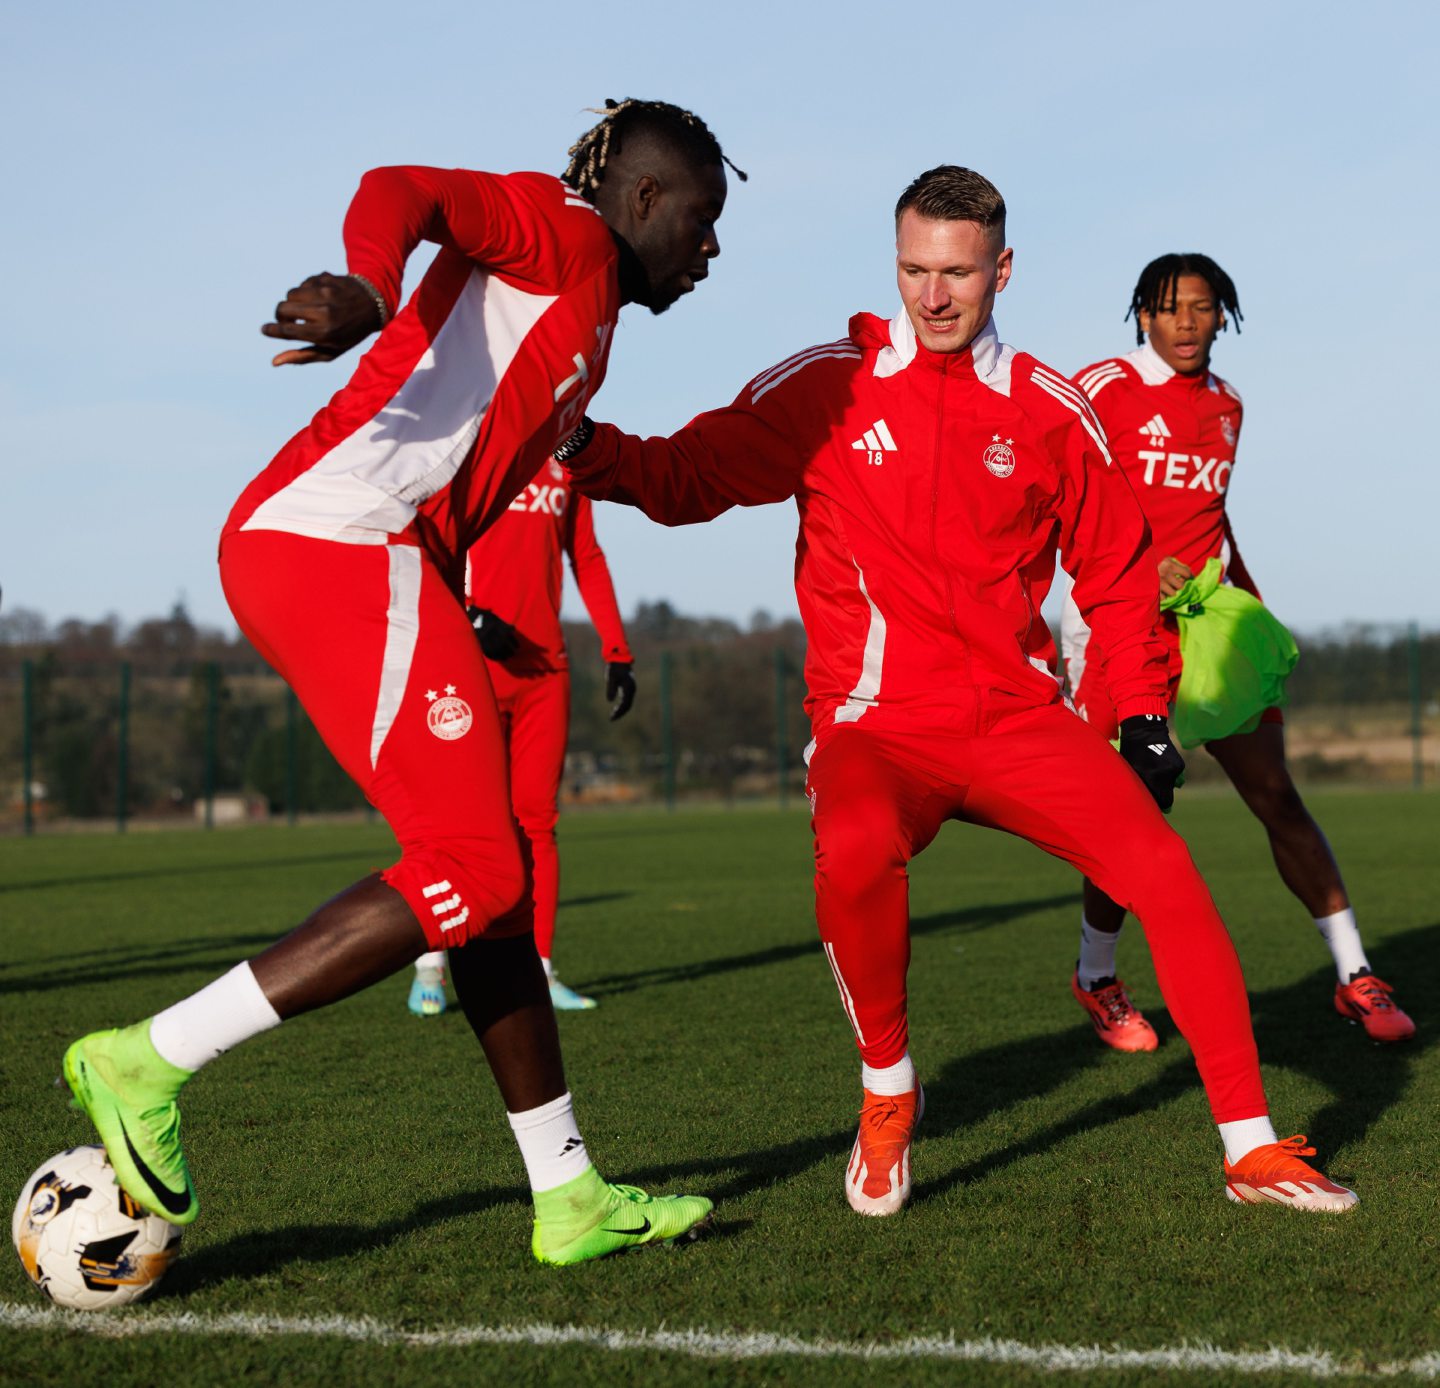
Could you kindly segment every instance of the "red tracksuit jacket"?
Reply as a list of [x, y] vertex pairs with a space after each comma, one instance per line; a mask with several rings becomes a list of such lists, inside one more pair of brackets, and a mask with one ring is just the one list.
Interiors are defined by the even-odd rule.
[[423, 238], [442, 246], [411, 299], [389, 322], [344, 387], [247, 487], [226, 521], [225, 530], [276, 530], [349, 544], [418, 546], [427, 553], [458, 597], [463, 587], [465, 553], [573, 429], [603, 378], [620, 301], [614, 239], [594, 207], [554, 176], [400, 167], [367, 172], [345, 218], [344, 235], [349, 270], [369, 279], [395, 308], [406, 257]]
[[1243, 404], [1235, 387], [1212, 373], [1182, 375], [1172, 370], [1147, 343], [1128, 354], [1097, 363], [1076, 374], [1075, 383], [1085, 392], [1105, 427], [1112, 454], [1129, 479], [1152, 531], [1152, 561], [1175, 556], [1197, 573], [1211, 557], [1221, 557], [1227, 580], [1252, 592], [1256, 591], [1236, 549], [1225, 506], [1243, 417]]
[[569, 664], [559, 617], [563, 592], [562, 554], [568, 556], [583, 601], [600, 638], [604, 662], [632, 662], [606, 559], [595, 536], [592, 504], [588, 498], [572, 492], [561, 465], [550, 460], [469, 551], [466, 576], [467, 603], [492, 611], [515, 628], [520, 643], [515, 655], [501, 663], [511, 674], [533, 674], [565, 670]]
[[852, 318], [848, 337], [801, 352], [751, 380], [731, 406], [701, 415], [670, 438], [641, 440], [606, 425], [570, 465], [577, 490], [626, 502], [668, 525], [703, 521], [734, 505], [796, 499], [800, 516], [796, 566], [797, 597], [807, 634], [807, 708], [815, 730], [860, 719], [877, 707], [919, 717], [1012, 698], [1030, 707], [1059, 700], [1053, 640], [1039, 610], [1052, 579], [1057, 547], [1076, 578], [1077, 599], [1107, 646], [1112, 691], [1122, 715], [1167, 712], [1165, 652], [1155, 633], [1158, 600], [1144, 520], [1085, 397], [1064, 377], [999, 341], [992, 320], [963, 354], [935, 355], [921, 347], [904, 312], [888, 323], [867, 313]]

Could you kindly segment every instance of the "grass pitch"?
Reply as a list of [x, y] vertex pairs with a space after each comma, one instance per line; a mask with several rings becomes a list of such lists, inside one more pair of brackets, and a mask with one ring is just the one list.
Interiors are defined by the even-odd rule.
[[[846, 1207], [841, 1182], [858, 1103], [858, 1060], [813, 928], [807, 819], [770, 810], [576, 816], [562, 822], [563, 887], [556, 963], [565, 979], [601, 1000], [598, 1012], [560, 1017], [570, 1080], [590, 1150], [610, 1178], [716, 1197], [717, 1225], [701, 1242], [562, 1271], [532, 1263], [524, 1172], [478, 1050], [459, 1011], [422, 1022], [405, 1011], [406, 979], [286, 1024], [217, 1062], [185, 1092], [187, 1145], [203, 1208], [159, 1297], [111, 1321], [154, 1333], [118, 1338], [24, 1320], [43, 1306], [12, 1256], [0, 1278], [0, 1380], [31, 1383], [402, 1382], [610, 1382], [1032, 1382], [1045, 1366], [1024, 1356], [1042, 1346], [1217, 1347], [1208, 1382], [1308, 1383], [1328, 1365], [1345, 1383], [1387, 1363], [1440, 1377], [1440, 1210], [1437, 1205], [1440, 912], [1434, 892], [1440, 797], [1343, 793], [1310, 797], [1344, 869], [1376, 971], [1393, 981], [1421, 1031], [1410, 1046], [1378, 1049], [1331, 1011], [1332, 966], [1306, 915], [1279, 884], [1259, 829], [1232, 796], [1183, 798], [1176, 816], [1231, 925], [1246, 969], [1277, 1129], [1309, 1132], [1327, 1169], [1362, 1194], [1355, 1214], [1332, 1218], [1232, 1207], [1222, 1196], [1219, 1149], [1188, 1052], [1161, 1005], [1143, 939], [1132, 924], [1121, 946], [1122, 973], [1163, 1038], [1155, 1055], [1104, 1052], [1067, 992], [1078, 927], [1079, 879], [1065, 866], [997, 833], [952, 825], [913, 866], [912, 1049], [928, 1091], [911, 1208], [892, 1220], [861, 1220]], [[257, 950], [326, 897], [391, 856], [383, 825], [0, 841], [0, 1055], [5, 1199], [46, 1155], [94, 1136], [53, 1085], [63, 1047], [78, 1033], [152, 1013]], [[713, 1332], [756, 1357], [698, 1358], [639, 1338], [659, 1330]], [[1187, 1364], [1161, 1360], [1091, 1362], [1085, 1383], [1142, 1382]], [[1017, 1363], [957, 1362], [919, 1341], [1015, 1341]], [[907, 1354], [901, 1361], [810, 1356], [819, 1340]], [[493, 1330], [532, 1326], [595, 1331], [589, 1342], [564, 1343], [536, 1332], [495, 1344]], [[1272, 1345], [1331, 1356], [1319, 1365], [1261, 1358]]]

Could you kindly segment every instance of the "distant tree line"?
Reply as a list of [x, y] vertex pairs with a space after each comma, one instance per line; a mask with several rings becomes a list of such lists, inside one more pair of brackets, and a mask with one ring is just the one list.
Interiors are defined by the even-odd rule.
[[[0, 614], [0, 783], [10, 810], [22, 778], [21, 669], [31, 664], [31, 762], [53, 812], [89, 818], [114, 812], [118, 793], [119, 668], [131, 666], [127, 802], [137, 811], [184, 808], [210, 787], [259, 795], [278, 811], [293, 793], [300, 812], [356, 807], [363, 801], [303, 717], [292, 720], [287, 691], [241, 634], [197, 626], [179, 602], [169, 615], [126, 627], [117, 619], [48, 621], [23, 608]], [[685, 791], [732, 795], [756, 778], [775, 777], [782, 747], [788, 774], [798, 783], [801, 753], [810, 735], [803, 713], [805, 636], [798, 621], [756, 612], [748, 622], [684, 616], [664, 601], [640, 604], [626, 624], [635, 656], [639, 695], [634, 712], [617, 724], [609, 721], [598, 641], [588, 623], [565, 624], [572, 669], [571, 761], [657, 791], [668, 748]], [[1425, 632], [1413, 646], [1403, 628], [1369, 624], [1302, 639], [1302, 658], [1290, 683], [1291, 707], [1405, 703], [1411, 696], [1413, 662], [1418, 654], [1422, 700], [1434, 701], [1440, 681], [1440, 632]], [[661, 709], [662, 666], [669, 674], [669, 737]]]

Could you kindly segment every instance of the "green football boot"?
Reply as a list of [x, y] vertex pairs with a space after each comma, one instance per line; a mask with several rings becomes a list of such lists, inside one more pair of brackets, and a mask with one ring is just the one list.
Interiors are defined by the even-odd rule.
[[180, 1117], [175, 1098], [192, 1073], [172, 1065], [159, 1055], [150, 1041], [148, 1019], [126, 1028], [92, 1033], [74, 1042], [64, 1055], [63, 1074], [76, 1106], [84, 1109], [96, 1128], [121, 1188], [146, 1210], [174, 1224], [185, 1225], [197, 1218], [199, 1206], [180, 1142]]
[[714, 1205], [708, 1198], [696, 1196], [652, 1196], [634, 1187], [607, 1184], [593, 1167], [557, 1189], [536, 1194], [532, 1250], [538, 1262], [559, 1266], [570, 1265], [653, 1244], [668, 1244], [695, 1238], [709, 1219]]

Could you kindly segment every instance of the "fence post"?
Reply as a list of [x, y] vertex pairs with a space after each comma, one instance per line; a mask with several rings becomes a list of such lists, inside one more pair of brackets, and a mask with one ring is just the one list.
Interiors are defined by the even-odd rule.
[[33, 662], [27, 659], [22, 664], [22, 752], [24, 831], [26, 835], [33, 835], [35, 828], [33, 796], [34, 713]]
[[298, 700], [293, 689], [286, 685], [286, 797], [287, 823], [293, 827], [297, 819], [297, 792], [298, 728]]
[[1421, 650], [1418, 623], [1412, 621], [1409, 626], [1408, 637], [1411, 715], [1412, 757], [1412, 779], [1414, 788], [1422, 789], [1424, 776], [1422, 738], [1423, 733], [1422, 714], [1422, 687], [1420, 661]]
[[204, 827], [211, 830], [214, 826], [214, 806], [216, 775], [219, 671], [217, 662], [211, 660], [206, 667], [206, 704], [204, 746]]
[[120, 666], [120, 688], [118, 718], [118, 753], [116, 819], [117, 832], [125, 833], [128, 807], [129, 716], [130, 710], [131, 664], [125, 660]]
[[776, 702], [776, 745], [779, 807], [783, 810], [788, 806], [788, 735], [786, 661], [783, 647], [776, 646], [775, 653]]
[[673, 813], [675, 807], [676, 785], [676, 773], [673, 738], [672, 695], [672, 653], [667, 650], [660, 653], [660, 700], [664, 798], [667, 810]]

